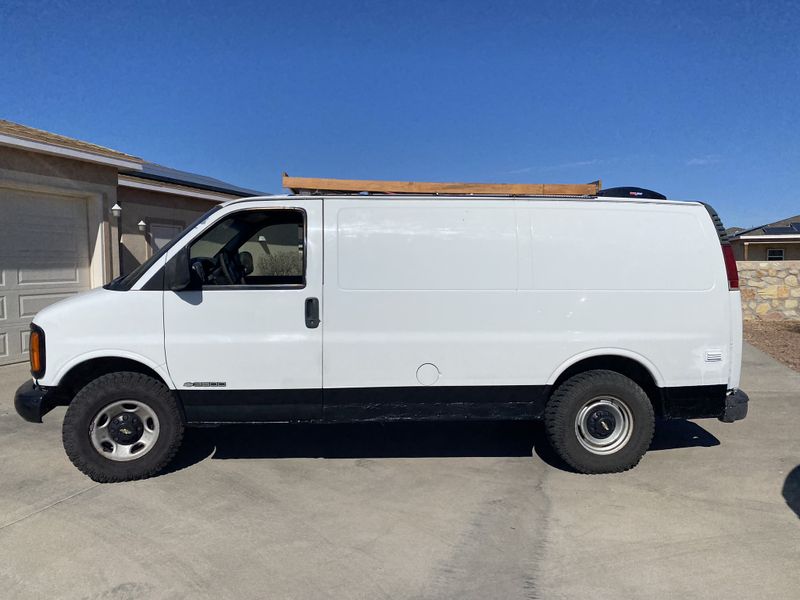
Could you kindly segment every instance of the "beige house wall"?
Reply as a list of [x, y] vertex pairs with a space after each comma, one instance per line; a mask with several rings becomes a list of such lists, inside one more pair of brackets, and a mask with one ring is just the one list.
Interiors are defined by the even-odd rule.
[[800, 260], [793, 261], [741, 261], [737, 263], [739, 274], [744, 320], [800, 320]]
[[[10, 189], [64, 195], [86, 203], [89, 222], [89, 252], [92, 264], [92, 286], [103, 285], [120, 274], [119, 265], [124, 273], [129, 272], [150, 257], [154, 250], [150, 233], [151, 224], [158, 223], [185, 227], [218, 202], [181, 195], [118, 186], [118, 168], [88, 162], [0, 146], [0, 192], [3, 186]], [[123, 208], [120, 220], [111, 215], [111, 207], [118, 202]], [[147, 232], [139, 232], [138, 224], [142, 219], [147, 225]]]
[[[217, 202], [184, 196], [126, 187], [118, 187], [117, 199], [122, 208], [121, 231], [122, 273], [128, 273], [150, 257], [156, 251], [149, 228], [154, 224], [177, 225], [184, 228], [216, 204]], [[142, 220], [147, 226], [145, 234], [139, 231], [138, 224]]]
[[115, 257], [112, 253], [112, 245], [106, 240], [112, 240], [116, 232], [115, 224], [110, 221], [109, 212], [117, 197], [117, 167], [107, 166], [0, 146], [0, 185], [35, 192], [50, 193], [71, 197], [80, 202], [85, 202], [87, 207], [89, 240], [89, 255], [91, 259], [92, 285], [97, 286], [109, 281], [113, 276]]

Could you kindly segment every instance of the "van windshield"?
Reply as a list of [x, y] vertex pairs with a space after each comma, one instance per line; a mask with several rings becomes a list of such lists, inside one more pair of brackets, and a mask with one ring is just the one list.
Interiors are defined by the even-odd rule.
[[128, 274], [118, 277], [102, 287], [106, 289], [114, 291], [128, 291], [139, 279], [143, 275], [166, 253], [191, 231], [198, 225], [205, 221], [223, 206], [220, 204], [213, 207], [184, 229], [181, 233], [171, 240], [156, 253]]

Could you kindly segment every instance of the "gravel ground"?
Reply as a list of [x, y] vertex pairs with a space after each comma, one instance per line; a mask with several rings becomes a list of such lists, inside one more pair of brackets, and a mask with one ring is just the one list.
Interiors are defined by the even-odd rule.
[[782, 321], [744, 321], [744, 339], [779, 361], [795, 370], [800, 372], [800, 322]]

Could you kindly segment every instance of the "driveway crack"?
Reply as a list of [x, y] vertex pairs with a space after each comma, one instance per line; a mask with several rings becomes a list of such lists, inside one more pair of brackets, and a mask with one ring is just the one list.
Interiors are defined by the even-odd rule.
[[85, 493], [101, 485], [100, 483], [95, 483], [95, 484], [87, 488], [78, 491], [70, 495], [55, 501], [45, 506], [20, 517], [10, 522], [0, 525], [0, 530], [4, 529], [50, 509], [60, 504]]

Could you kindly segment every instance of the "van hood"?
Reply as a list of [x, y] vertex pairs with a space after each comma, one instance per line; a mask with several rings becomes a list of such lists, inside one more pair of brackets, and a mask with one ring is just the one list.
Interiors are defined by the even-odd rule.
[[66, 318], [74, 318], [79, 315], [84, 314], [88, 314], [100, 304], [104, 305], [111, 300], [110, 296], [116, 295], [120, 292], [112, 292], [101, 287], [76, 294], [55, 303], [46, 307], [37, 313], [33, 319], [33, 322], [41, 327], [46, 327], [47, 324]]

